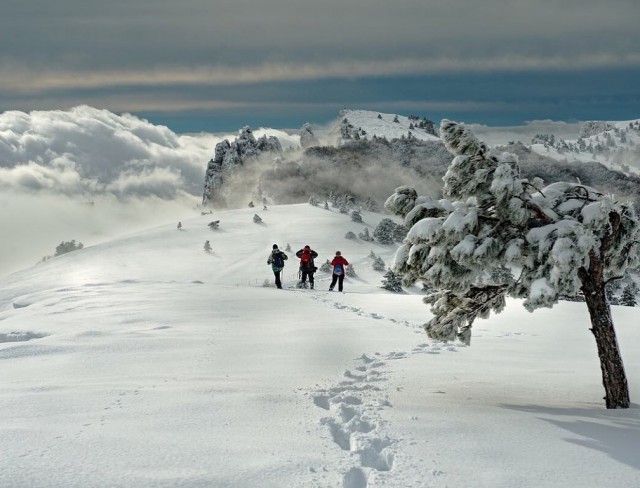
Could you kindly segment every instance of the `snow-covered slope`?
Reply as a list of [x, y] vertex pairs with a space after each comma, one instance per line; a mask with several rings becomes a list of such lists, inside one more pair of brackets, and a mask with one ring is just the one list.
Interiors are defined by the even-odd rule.
[[580, 138], [573, 140], [565, 140], [557, 138], [549, 142], [539, 141], [532, 144], [531, 149], [539, 154], [561, 161], [574, 162], [587, 162], [596, 161], [613, 170], [636, 175], [640, 174], [640, 120], [639, 120], [590, 123], [585, 123], [584, 129], [589, 129]]
[[[364, 212], [362, 225], [335, 211], [304, 205], [274, 206], [260, 213], [264, 224], [253, 224], [254, 208], [182, 219], [183, 230], [177, 231], [175, 222], [113, 242], [70, 253], [4, 278], [0, 283], [0, 434], [2, 438], [1, 487], [347, 487], [562, 487], [589, 486], [637, 487], [640, 442], [637, 406], [624, 412], [604, 410], [598, 360], [583, 304], [569, 303], [531, 315], [512, 301], [502, 315], [476, 323], [472, 348], [428, 341], [419, 326], [429, 316], [416, 289], [397, 295], [378, 288], [381, 273], [371, 270], [371, 250], [389, 263], [395, 247], [344, 239], [344, 233], [374, 226], [382, 216]], [[327, 291], [328, 275], [317, 272], [317, 290], [279, 290], [261, 285], [274, 280], [266, 261], [273, 242], [297, 249], [308, 243], [319, 252], [318, 265], [338, 249], [355, 266], [357, 277], [345, 280], [345, 294]], [[613, 307], [633, 397], [640, 391], [640, 340], [636, 308]], [[290, 287], [296, 280], [296, 259], [290, 254], [284, 281]], [[220, 218], [220, 229], [212, 232], [206, 223]], [[203, 252], [204, 241], [210, 240], [212, 253]]]
[[363, 129], [366, 133], [366, 137], [370, 139], [375, 135], [380, 138], [384, 137], [388, 139], [407, 137], [409, 133], [417, 139], [426, 141], [439, 140], [438, 137], [425, 131], [425, 129], [418, 127], [419, 120], [412, 120], [404, 116], [364, 110], [342, 110], [338, 119], [333, 123], [332, 133], [337, 138], [340, 134], [340, 124], [346, 118], [355, 129]]

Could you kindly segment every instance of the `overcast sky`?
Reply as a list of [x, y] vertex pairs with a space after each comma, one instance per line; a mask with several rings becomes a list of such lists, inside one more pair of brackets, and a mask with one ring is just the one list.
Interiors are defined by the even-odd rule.
[[304, 121], [327, 122], [343, 107], [419, 114], [438, 121], [442, 116], [472, 123], [507, 125], [535, 119], [573, 120], [622, 120], [640, 117], [640, 2], [636, 0], [489, 0], [474, 2], [467, 0], [203, 0], [109, 0], [4, 0], [0, 20], [0, 110], [66, 109], [81, 104], [141, 115], [179, 132], [232, 130], [244, 125], [298, 128]]

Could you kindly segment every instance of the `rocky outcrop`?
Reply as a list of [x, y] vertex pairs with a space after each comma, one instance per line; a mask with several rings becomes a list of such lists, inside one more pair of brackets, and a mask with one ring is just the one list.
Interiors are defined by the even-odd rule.
[[231, 143], [226, 139], [216, 145], [214, 156], [208, 163], [205, 178], [203, 197], [203, 206], [211, 202], [217, 189], [224, 183], [225, 175], [230, 171], [239, 166], [242, 166], [247, 159], [258, 157], [264, 154], [273, 152], [278, 153], [282, 153], [282, 147], [277, 137], [264, 135], [262, 138], [256, 139], [250, 127], [246, 126], [241, 131], [240, 135]]
[[306, 149], [310, 147], [318, 146], [319, 142], [315, 135], [311, 126], [309, 123], [305, 123], [300, 130], [300, 144], [302, 149]]

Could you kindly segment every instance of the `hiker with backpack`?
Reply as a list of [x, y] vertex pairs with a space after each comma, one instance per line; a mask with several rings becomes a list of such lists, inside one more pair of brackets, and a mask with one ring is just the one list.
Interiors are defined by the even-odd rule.
[[317, 269], [314, 263], [314, 259], [318, 257], [318, 253], [310, 248], [307, 244], [304, 248], [296, 252], [296, 256], [300, 259], [300, 285], [306, 289], [306, 281], [308, 276], [310, 287], [312, 289], [314, 289], [314, 274]]
[[345, 267], [349, 265], [348, 261], [342, 256], [340, 251], [336, 251], [335, 256], [330, 264], [333, 266], [332, 280], [328, 291], [333, 291], [337, 281], [338, 285], [338, 289], [341, 293], [343, 290], [343, 283], [345, 275]]
[[268, 266], [270, 264], [275, 277], [275, 284], [278, 289], [282, 289], [281, 277], [281, 273], [285, 265], [284, 261], [288, 259], [288, 256], [283, 252], [279, 250], [277, 244], [273, 244], [272, 251], [267, 261]]

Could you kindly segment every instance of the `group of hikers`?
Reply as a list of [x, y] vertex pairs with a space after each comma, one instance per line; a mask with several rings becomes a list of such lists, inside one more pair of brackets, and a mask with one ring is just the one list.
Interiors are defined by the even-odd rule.
[[[305, 246], [294, 254], [300, 259], [299, 266], [300, 286], [306, 288], [307, 278], [309, 283], [310, 288], [314, 290], [314, 273], [319, 269], [315, 266], [314, 259], [318, 257], [318, 253], [308, 245]], [[332, 280], [328, 291], [333, 291], [334, 287], [338, 284], [338, 290], [342, 293], [345, 273], [345, 267], [349, 265], [348, 261], [342, 256], [340, 251], [336, 251], [335, 256], [330, 264], [333, 268], [332, 273]], [[273, 249], [267, 261], [267, 265], [271, 265], [275, 278], [275, 284], [278, 289], [282, 289], [281, 274], [288, 256], [284, 252], [279, 249], [277, 244], [273, 244]]]

